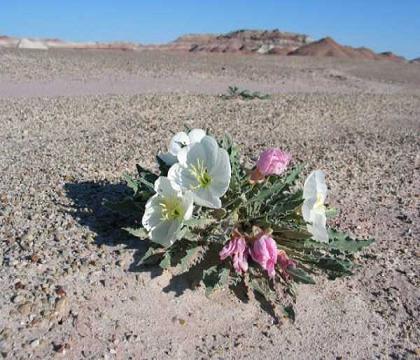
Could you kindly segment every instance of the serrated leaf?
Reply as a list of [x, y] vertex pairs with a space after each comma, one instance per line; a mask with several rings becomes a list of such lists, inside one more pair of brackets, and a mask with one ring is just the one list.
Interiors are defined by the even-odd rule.
[[248, 284], [249, 287], [256, 292], [264, 297], [267, 301], [271, 302], [275, 302], [276, 296], [275, 297], [275, 292], [271, 290], [267, 279], [265, 278], [261, 278], [259, 279], [252, 279]]
[[211, 224], [215, 222], [215, 220], [211, 218], [192, 218], [184, 222], [184, 225], [189, 228], [193, 230], [196, 229], [202, 229]]
[[148, 238], [148, 233], [145, 228], [141, 227], [142, 228], [123, 228], [123, 229], [132, 235], [139, 238], [143, 240]]
[[228, 268], [222, 268], [222, 269], [219, 274], [219, 281], [218, 286], [220, 287], [224, 287], [228, 285], [229, 283], [229, 279], [230, 269]]
[[164, 256], [159, 265], [162, 269], [168, 269], [171, 265], [171, 263], [172, 255], [170, 251], [166, 251]]
[[138, 181], [145, 185], [147, 189], [148, 189], [152, 192], [154, 192], [154, 183], [158, 177], [157, 175], [139, 165], [140, 164], [136, 164], [136, 166], [138, 173], [139, 177]]
[[363, 240], [355, 240], [351, 238], [346, 234], [333, 229], [329, 229], [329, 235], [330, 239], [329, 248], [336, 249], [343, 252], [350, 253], [354, 253], [359, 251], [373, 243], [374, 241], [373, 239]]
[[223, 267], [221, 268], [216, 265], [209, 268], [203, 272], [203, 282], [206, 288], [205, 295], [209, 296], [214, 290], [222, 288], [228, 285], [229, 281], [229, 277], [230, 271], [228, 268]]
[[329, 218], [329, 219], [333, 218], [337, 216], [339, 212], [338, 209], [334, 208], [327, 208], [325, 213], [327, 218]]
[[163, 253], [161, 249], [156, 249], [151, 246], [146, 252], [143, 256], [139, 261], [138, 265], [144, 265], [148, 264], [153, 263], [153, 258], [155, 258], [155, 260], [158, 260]]
[[288, 186], [292, 185], [295, 181], [304, 167], [302, 165], [298, 165], [283, 179], [275, 178], [275, 183], [271, 186], [267, 188], [260, 190], [255, 196], [248, 200], [249, 204], [255, 202], [259, 203], [263, 202], [269, 198], [280, 193]]
[[182, 257], [180, 262], [181, 270], [182, 271], [184, 272], [185, 271], [190, 267], [196, 255], [200, 249], [200, 247], [194, 247], [186, 250], [186, 255]]
[[208, 296], [213, 292], [215, 287], [219, 280], [217, 268], [217, 266], [216, 265], [206, 269], [203, 273], [203, 282], [205, 286], [206, 290], [205, 291], [206, 296]]
[[352, 262], [348, 260], [334, 258], [332, 257], [325, 257], [318, 260], [316, 264], [317, 266], [326, 270], [329, 270], [329, 274], [330, 278], [334, 279], [337, 277], [353, 274], [351, 270], [353, 266]]
[[135, 194], [138, 192], [139, 186], [138, 182], [132, 177], [129, 174], [125, 173], [123, 174], [123, 178], [126, 182], [128, 187], [132, 189]]
[[311, 276], [302, 269], [301, 268], [293, 267], [287, 267], [286, 272], [291, 276], [294, 281], [299, 282], [306, 284], [315, 284], [315, 282]]

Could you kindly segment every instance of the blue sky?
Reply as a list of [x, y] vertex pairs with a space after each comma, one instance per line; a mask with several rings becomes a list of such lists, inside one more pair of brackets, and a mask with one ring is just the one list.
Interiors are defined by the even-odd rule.
[[241, 0], [171, 0], [114, 0], [2, 0], [0, 7], [0, 34], [17, 36], [56, 37], [68, 40], [84, 41], [89, 40], [105, 41], [124, 40], [146, 43], [160, 43], [170, 41], [184, 33], [219, 33], [239, 29], [278, 29], [286, 31], [305, 33], [317, 39], [329, 35], [341, 43], [353, 46], [366, 46], [378, 51], [390, 50], [409, 58], [420, 57], [420, 0]]

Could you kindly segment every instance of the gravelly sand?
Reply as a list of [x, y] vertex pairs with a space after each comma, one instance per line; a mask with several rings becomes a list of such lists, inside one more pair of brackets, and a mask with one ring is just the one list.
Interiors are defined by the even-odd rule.
[[[48, 53], [7, 51], [0, 54], [0, 94], [5, 88], [5, 78], [19, 84], [32, 74], [32, 81], [49, 80], [60, 81], [70, 74], [76, 80], [102, 81], [112, 73], [121, 81], [130, 73], [135, 78], [143, 71], [151, 78], [165, 79], [186, 76], [192, 82], [200, 74], [211, 88], [202, 89], [203, 95], [174, 94], [75, 96], [59, 97], [53, 92], [48, 97], [0, 98], [0, 237], [2, 241], [0, 251], [0, 352], [10, 358], [47, 358], [58, 356], [74, 359], [121, 358], [159, 359], [174, 358], [325, 359], [416, 358], [419, 354], [419, 215], [418, 210], [420, 157], [419, 152], [420, 97], [416, 90], [420, 75], [412, 65], [392, 65], [379, 63], [345, 63], [331, 60], [307, 59], [283, 64], [285, 72], [301, 88], [283, 87], [282, 92], [265, 101], [224, 100], [212, 95], [218, 88], [220, 64], [231, 67], [230, 79], [250, 81], [257, 86], [268, 86], [282, 81], [282, 75], [271, 76], [275, 58], [214, 56], [188, 58], [182, 55], [113, 53]], [[275, 145], [291, 151], [297, 159], [308, 163], [308, 169], [321, 168], [327, 172], [331, 195], [328, 202], [342, 209], [337, 225], [359, 236], [374, 236], [378, 242], [358, 257], [361, 267], [353, 277], [332, 281], [319, 277], [316, 286], [299, 286], [296, 324], [273, 325], [270, 316], [253, 303], [243, 304], [231, 294], [221, 292], [207, 300], [202, 290], [192, 291], [183, 280], [171, 281], [171, 274], [137, 267], [136, 262], [144, 251], [143, 244], [118, 230], [124, 219], [105, 210], [101, 201], [117, 197], [127, 190], [120, 180], [123, 171], [132, 171], [137, 163], [152, 166], [154, 151], [164, 148], [172, 133], [184, 126], [208, 127], [216, 134], [231, 133], [240, 144], [246, 157], [255, 157], [263, 147]], [[326, 72], [345, 76], [327, 84], [323, 82]], [[312, 69], [312, 84], [304, 69]], [[316, 82], [321, 90], [310, 88]], [[187, 89], [180, 83], [179, 93]]]

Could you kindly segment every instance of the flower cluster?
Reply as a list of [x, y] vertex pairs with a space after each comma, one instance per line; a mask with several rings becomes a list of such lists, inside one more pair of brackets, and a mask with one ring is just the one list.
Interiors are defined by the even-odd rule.
[[220, 148], [214, 138], [207, 135], [202, 129], [193, 129], [187, 135], [184, 131], [177, 133], [171, 140], [168, 153], [160, 154], [159, 158], [167, 164], [171, 166], [166, 177], [161, 176], [156, 180], [154, 188], [157, 194], [150, 198], [146, 204], [145, 211], [142, 221], [143, 226], [148, 232], [150, 240], [165, 246], [170, 246], [177, 238], [181, 227], [184, 221], [190, 219], [193, 211], [193, 203], [205, 207], [217, 209], [221, 207], [221, 197], [227, 192], [231, 175], [231, 169], [228, 155], [225, 149]]
[[298, 185], [299, 175], [303, 169], [302, 165], [294, 163], [291, 154], [278, 148], [269, 148], [261, 153], [253, 168], [249, 169], [242, 164], [238, 148], [228, 136], [219, 142], [200, 128], [186, 132], [179, 132], [171, 139], [168, 151], [157, 156], [160, 171], [158, 175], [137, 165], [138, 178], [127, 177], [127, 182], [134, 192], [133, 198], [114, 205], [115, 209], [133, 209], [136, 215], [142, 212], [142, 227], [126, 229], [133, 235], [149, 240], [150, 247], [139, 264], [157, 263], [163, 268], [180, 266], [181, 270], [198, 274], [208, 293], [216, 289], [240, 286], [259, 294], [274, 305], [281, 291], [290, 295], [295, 293], [291, 287], [294, 282], [314, 283], [312, 274], [322, 270], [331, 278], [351, 274], [353, 266], [352, 254], [370, 244], [372, 240], [354, 240], [337, 230], [328, 228], [327, 219], [333, 212], [326, 204], [327, 190], [324, 173], [320, 170], [312, 171], [304, 182], [302, 190]]

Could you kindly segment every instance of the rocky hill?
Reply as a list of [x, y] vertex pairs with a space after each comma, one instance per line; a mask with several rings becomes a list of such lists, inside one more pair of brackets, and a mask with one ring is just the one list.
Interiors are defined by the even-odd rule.
[[376, 60], [388, 60], [396, 62], [405, 62], [404, 58], [396, 55], [391, 52], [386, 52], [378, 54], [369, 49], [364, 47], [358, 48], [354, 48], [349, 46], [345, 46], [338, 43], [331, 38], [327, 37], [303, 46], [287, 54], [289, 55], [302, 56], [331, 57], [359, 59]]
[[[182, 36], [173, 41], [166, 44], [154, 45], [145, 45], [123, 42], [104, 43], [94, 42], [68, 42], [57, 39], [46, 39], [16, 38], [5, 36], [0, 36], [0, 48], [12, 48], [45, 50], [50, 49], [97, 49], [126, 50], [159, 50], [210, 53], [229, 53], [273, 55], [329, 57], [374, 60], [387, 60], [395, 62], [407, 62], [404, 58], [390, 52], [376, 53], [366, 47], [355, 48], [339, 44], [331, 38], [327, 37], [314, 42], [308, 35], [280, 31], [276, 29], [267, 31], [259, 30], [240, 30], [222, 34], [190, 34]], [[411, 62], [420, 62], [416, 59]]]
[[248, 53], [271, 54], [281, 53], [286, 54], [291, 51], [309, 43], [312, 41], [308, 35], [285, 32], [281, 32], [276, 29], [271, 31], [247, 30], [241, 30], [219, 35], [191, 35], [183, 36], [174, 41], [173, 44], [180, 45], [189, 46], [189, 51], [194, 52], [237, 52]]

